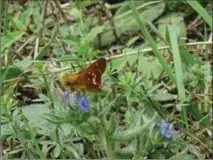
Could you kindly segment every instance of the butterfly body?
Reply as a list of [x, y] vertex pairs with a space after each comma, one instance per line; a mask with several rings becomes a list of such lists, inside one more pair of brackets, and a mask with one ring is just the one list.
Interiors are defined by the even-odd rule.
[[106, 61], [104, 58], [100, 58], [102, 59], [99, 59], [90, 65], [90, 66], [76, 74], [64, 76], [62, 80], [62, 84], [66, 90], [69, 90], [79, 92], [83, 92], [88, 91], [97, 92], [101, 91], [101, 77], [106, 68]]

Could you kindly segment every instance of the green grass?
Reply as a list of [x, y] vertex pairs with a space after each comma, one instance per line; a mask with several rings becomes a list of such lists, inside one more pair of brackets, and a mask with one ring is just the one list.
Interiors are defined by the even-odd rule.
[[[27, 1], [24, 5], [19, 2], [6, 1], [1, 3], [4, 18], [2, 27], [1, 48], [2, 67], [1, 72], [1, 138], [4, 159], [12, 159], [16, 158], [25, 159], [100, 159], [104, 158], [125, 159], [210, 159], [213, 151], [211, 138], [212, 132], [212, 84], [212, 74], [211, 47], [213, 42], [209, 40], [212, 30], [212, 17], [209, 10], [210, 1], [200, 4], [199, 1], [175, 2], [153, 1], [129, 1], [118, 4], [107, 4], [98, 9], [101, 4], [94, 1], [77, 1], [72, 4], [62, 4], [58, 1]], [[89, 112], [83, 111], [79, 103], [75, 103], [76, 93], [72, 90], [69, 100], [65, 99], [65, 90], [61, 84], [62, 77], [66, 74], [75, 74], [102, 56], [108, 60], [106, 69], [102, 77], [102, 91], [98, 93], [88, 92], [81, 96], [90, 104], [83, 107], [89, 107]], [[177, 12], [184, 12], [182, 15]]]

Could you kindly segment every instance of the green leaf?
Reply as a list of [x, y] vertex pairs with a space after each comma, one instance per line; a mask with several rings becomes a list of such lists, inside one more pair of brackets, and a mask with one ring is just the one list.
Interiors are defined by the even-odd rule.
[[183, 47], [181, 47], [183, 46], [179, 47], [180, 51], [181, 54], [184, 59], [189, 66], [192, 66], [196, 64], [197, 63], [198, 63], [195, 59], [193, 55], [191, 54], [190, 53], [190, 52]]
[[14, 64], [14, 66], [10, 66], [6, 68], [2, 68], [1, 70], [3, 77], [2, 75], [2, 80], [15, 78], [19, 76], [24, 70], [25, 72], [27, 68], [28, 69], [33, 62], [34, 61], [32, 61], [28, 59], [24, 59]]
[[34, 127], [35, 131], [39, 134], [46, 135], [48, 135], [54, 131], [56, 127], [57, 126], [53, 124], [48, 122], [45, 117], [46, 115], [51, 113], [51, 110], [49, 108], [50, 105], [46, 103], [47, 104], [37, 104], [27, 105], [22, 107], [23, 114], [25, 115], [32, 127]]
[[138, 69], [143, 73], [143, 77], [144, 75], [148, 80], [151, 76], [152, 74], [153, 76], [153, 78], [157, 79], [163, 70], [162, 67], [159, 62], [155, 57], [151, 59], [148, 58], [143, 56], [144, 55], [140, 55], [139, 63], [138, 65]]
[[69, 35], [64, 38], [64, 42], [71, 45], [76, 45], [80, 43], [80, 38], [76, 37], [78, 36]]
[[65, 54], [66, 53], [63, 47], [59, 46], [61, 47], [57, 47], [56, 45], [52, 45], [55, 47], [52, 49], [53, 54], [57, 56], [60, 56]]
[[133, 159], [132, 156], [133, 158], [132, 151], [129, 151], [129, 148], [128, 151], [124, 150], [126, 151], [122, 151], [125, 149], [120, 149], [120, 150], [115, 152], [115, 156], [116, 158], [114, 159]]
[[145, 25], [146, 21], [146, 19], [144, 19], [140, 18], [140, 17], [136, 9], [136, 8], [132, 2], [128, 1], [133, 13], [135, 18], [137, 21], [137, 23], [141, 30], [143, 34], [147, 40], [149, 44], [153, 50], [154, 53], [156, 57], [159, 61], [163, 68], [170, 78], [171, 80], [176, 81], [176, 79], [173, 73], [173, 71], [169, 66], [166, 61], [164, 57], [162, 56], [157, 47], [157, 45], [153, 38], [152, 38]]
[[127, 43], [126, 46], [129, 47], [137, 41], [140, 37], [139, 36], [135, 36], [131, 38], [130, 38]]
[[[139, 28], [130, 7], [129, 7], [128, 3], [125, 3], [121, 8], [117, 10], [113, 19], [117, 34], [120, 35], [125, 32], [129, 30], [139, 30]], [[150, 2], [145, 3], [142, 1], [133, 1], [132, 3], [137, 7], [136, 9], [140, 18], [146, 20], [144, 21], [149, 21], [151, 22], [161, 15], [163, 12], [165, 7], [165, 3], [160, 3], [160, 1]]]
[[75, 4], [76, 2], [76, 6], [78, 9], [82, 9], [95, 3], [93, 2], [95, 1], [88, 0], [86, 1], [76, 1]]
[[[134, 119], [132, 115], [133, 115], [130, 111], [130, 110], [127, 110], [127, 111], [124, 116], [125, 117], [124, 122], [128, 125], [130, 125], [134, 123]], [[134, 111], [135, 112], [134, 108], [132, 110], [133, 110], [132, 113]], [[134, 114], [135, 114], [135, 113], [134, 112]]]
[[[81, 155], [80, 157], [79, 152], [81, 153], [81, 147], [78, 151], [78, 153], [76, 149], [77, 148], [72, 147], [74, 146], [68, 145], [65, 144], [64, 146], [71, 154], [72, 152], [72, 156], [73, 155], [75, 159], [81, 159]], [[82, 152], [82, 154], [83, 154], [83, 153]], [[71, 158], [71, 157], [70, 156], [70, 158]]]
[[181, 44], [185, 42], [186, 36], [186, 27], [185, 25], [183, 16], [179, 13], [170, 13], [172, 14], [168, 14], [160, 19], [159, 21], [158, 19], [159, 26], [158, 24], [158, 29], [161, 35], [164, 39], [168, 39], [166, 37], [166, 33], [167, 27], [168, 25], [172, 25], [174, 28], [174, 29], [178, 36], [179, 43]]
[[195, 156], [189, 154], [183, 153], [184, 154], [179, 154], [174, 157], [175, 160], [184, 160], [195, 159]]
[[22, 72], [17, 68], [13, 66], [8, 66], [10, 67], [4, 68], [1, 69], [2, 75], [2, 81], [15, 78], [19, 76]]
[[33, 122], [34, 120], [35, 124], [36, 124], [40, 123], [45, 119], [41, 118], [43, 114], [44, 115], [48, 113], [50, 113], [49, 104], [31, 104], [33, 105], [29, 105], [23, 106], [22, 110], [26, 117], [30, 122]]
[[24, 33], [25, 32], [19, 31], [13, 31], [15, 32], [11, 32], [1, 38], [1, 50], [2, 52], [5, 48], [9, 47], [15, 42], [19, 40], [20, 40]]
[[148, 120], [144, 125], [135, 127], [135, 128], [128, 129], [122, 132], [118, 133], [116, 133], [113, 135], [113, 139], [119, 141], [127, 141], [135, 139], [135, 137], [139, 136], [140, 135], [146, 131], [148, 130], [152, 123], [156, 120], [157, 116], [157, 112], [153, 117], [152, 115], [152, 119]]
[[60, 62], [73, 61], [77, 62], [81, 60], [75, 56], [68, 55], [64, 55], [60, 57], [58, 61]]
[[204, 19], [211, 29], [212, 29], [212, 25], [213, 21], [212, 23], [212, 18], [205, 9], [201, 6], [199, 2], [195, 1], [186, 1], [190, 6], [198, 12], [200, 16]]
[[[137, 54], [133, 55], [129, 55], [127, 59], [128, 64], [131, 66], [132, 66], [136, 64], [136, 60], [138, 59], [139, 55]], [[133, 50], [131, 49], [127, 49], [123, 50], [123, 52], [130, 52]]]
[[187, 107], [188, 114], [189, 113], [197, 120], [195, 121], [200, 121], [200, 123], [206, 127], [207, 127], [209, 126], [211, 121], [210, 122], [210, 117], [208, 115], [204, 115], [202, 114], [200, 109], [199, 108], [197, 103], [192, 103], [191, 105]]
[[95, 38], [96, 36], [97, 38], [97, 35], [103, 32], [105, 28], [104, 26], [97, 26], [93, 28], [92, 29], [90, 32], [83, 40], [87, 42], [88, 40], [88, 42], [92, 42]]
[[33, 12], [33, 8], [31, 7], [30, 7], [24, 11], [20, 16], [20, 20], [23, 24], [25, 27], [25, 29], [28, 24], [29, 24], [30, 20], [30, 16], [31, 16]]
[[43, 57], [46, 53], [49, 48], [50, 48], [51, 44], [58, 34], [57, 26], [56, 25], [53, 31], [52, 36], [48, 43], [43, 47], [42, 48], [38, 55], [34, 58], [37, 60], [44, 58]]
[[34, 22], [36, 25], [36, 27], [39, 27], [40, 26], [42, 22], [41, 21], [41, 15], [38, 9], [35, 9], [33, 13], [33, 18]]
[[88, 134], [89, 135], [94, 133], [94, 129], [92, 127], [89, 123], [83, 122], [80, 126], [80, 127], [84, 133]]
[[192, 153], [198, 157], [195, 158], [199, 159], [203, 159], [202, 156], [203, 156], [201, 152], [199, 150], [196, 145], [188, 144], [187, 147], [191, 153]]
[[[179, 49], [177, 41], [177, 34], [174, 27], [172, 26], [168, 26], [169, 37], [170, 39], [171, 46], [173, 57], [175, 70], [176, 78], [176, 83], [178, 91], [178, 94], [180, 98], [180, 101], [183, 102], [186, 100], [185, 89], [183, 78], [183, 73], [182, 64], [180, 56]], [[188, 128], [187, 111], [185, 107], [182, 107], [181, 116], [183, 123]]]
[[53, 151], [54, 155], [54, 158], [58, 158], [60, 156], [61, 148], [59, 144], [58, 143], [54, 149], [54, 153]]
[[[139, 30], [139, 28], [135, 20], [130, 8], [129, 9], [128, 3], [124, 3], [124, 4], [121, 8], [117, 10], [114, 17], [113, 18], [114, 28], [115, 26], [117, 36], [119, 37], [120, 36], [124, 33], [128, 31], [135, 31]], [[144, 3], [144, 1], [135, 1], [131, 3], [134, 3], [136, 7], [137, 5], [137, 9], [139, 16], [139, 17], [143, 18], [148, 21], [152, 22], [153, 21], [163, 13], [165, 7], [165, 3], [158, 1]], [[113, 28], [112, 27], [109, 22], [110, 21], [108, 21], [104, 23], [104, 27], [108, 29], [109, 29], [109, 31], [101, 35], [101, 46], [106, 46], [110, 44], [116, 40], [115, 36], [111, 28]], [[98, 40], [97, 37], [94, 41], [95, 46], [99, 45], [98, 44]]]
[[27, 131], [20, 131], [19, 133], [18, 131], [17, 137], [21, 143], [25, 143], [30, 140], [31, 140], [31, 137], [29, 132]]
[[124, 66], [125, 66], [127, 61], [126, 58], [127, 57], [122, 57], [120, 58], [119, 58], [111, 60], [112, 66], [113, 69], [117, 69], [118, 71], [122, 70]]
[[169, 93], [155, 93], [157, 94], [153, 94], [149, 96], [152, 100], [161, 101], [166, 101], [173, 100], [177, 99], [177, 96]]
[[[66, 24], [64, 24], [60, 26], [59, 29], [60, 34], [62, 37], [66, 37], [68, 34], [70, 37], [69, 29], [70, 31], [70, 25]], [[72, 36], [72, 35], [71, 34], [71, 36]]]
[[155, 152], [151, 154], [151, 159], [162, 159], [160, 160], [165, 159], [167, 158], [165, 156], [167, 155], [165, 155], [160, 151], [155, 151]]
[[112, 114], [112, 115], [109, 121], [108, 122], [107, 129], [107, 133], [110, 135], [112, 135], [115, 131], [117, 127], [117, 119], [115, 114]]
[[78, 8], [73, 7], [70, 11], [70, 15], [75, 16], [73, 17], [77, 19], [77, 20], [81, 18], [82, 13], [81, 12]]
[[182, 64], [180, 56], [179, 49], [177, 41], [177, 32], [176, 32], [174, 27], [172, 26], [168, 26], [168, 29], [170, 37], [171, 48], [172, 50], [174, 63], [176, 75], [176, 79], [178, 91], [179, 96], [181, 101], [185, 101], [186, 98], [185, 93], [185, 88], [183, 78], [183, 73]]
[[[77, 143], [76, 142], [75, 147], [79, 154], [83, 155], [84, 153], [84, 144], [82, 143]], [[80, 159], [79, 157], [78, 159]], [[77, 157], [76, 156], [76, 158], [77, 158]]]
[[93, 116], [90, 116], [87, 121], [90, 125], [92, 127], [95, 129], [97, 129], [98, 125], [99, 127], [100, 121], [97, 117]]
[[30, 69], [29, 68], [33, 62], [32, 60], [26, 58], [14, 64], [14, 66], [15, 66], [22, 71], [25, 71], [26, 69]]
[[20, 31], [25, 31], [26, 27], [22, 22], [23, 21], [21, 21], [16, 17], [15, 17], [12, 19], [12, 23], [15, 28]]
[[70, 124], [66, 123], [62, 123], [64, 124], [60, 125], [62, 132], [63, 130], [63, 135], [65, 136], [69, 136], [70, 133], [72, 133], [72, 127], [71, 129]]
[[1, 140], [3, 140], [4, 141], [6, 137], [13, 135], [14, 135], [14, 131], [13, 128], [12, 128], [10, 123], [6, 123], [6, 124], [1, 125]]

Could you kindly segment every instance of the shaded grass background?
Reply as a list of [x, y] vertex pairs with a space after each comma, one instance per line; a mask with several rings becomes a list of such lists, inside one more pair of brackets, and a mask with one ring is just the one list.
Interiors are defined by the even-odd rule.
[[[1, 31], [1, 54], [3, 65], [1, 69], [2, 93], [1, 141], [3, 146], [3, 158], [111, 158], [163, 158], [188, 159], [197, 158], [201, 159], [212, 158], [212, 116], [212, 88], [211, 84], [212, 78], [211, 46], [212, 42], [212, 16], [210, 11], [212, 7], [211, 2], [193, 1], [182, 2], [144, 1], [126, 1], [116, 4], [108, 2], [80, 1], [63, 3], [59, 1], [46, 1], [30, 1], [10, 2], [6, 1], [0, 3], [3, 8], [3, 27]], [[70, 106], [66, 106], [63, 101], [64, 91], [59, 82], [65, 73], [73, 74], [82, 69], [99, 57], [106, 57], [108, 61], [107, 68], [102, 78], [103, 91], [99, 93], [86, 93], [92, 111], [84, 114], [72, 101], [74, 93], [71, 98]], [[180, 135], [172, 139], [167, 139], [160, 134], [160, 129], [155, 126], [163, 121], [178, 125], [176, 129], [181, 131]]]

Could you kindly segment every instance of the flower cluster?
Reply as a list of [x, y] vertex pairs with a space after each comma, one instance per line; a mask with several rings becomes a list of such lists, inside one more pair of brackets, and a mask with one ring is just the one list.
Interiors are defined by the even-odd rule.
[[69, 105], [70, 101], [70, 92], [69, 91], [65, 91], [64, 94], [64, 101], [67, 106]]
[[163, 123], [158, 123], [157, 126], [159, 126], [161, 130], [161, 135], [164, 137], [169, 139], [176, 136], [180, 134], [180, 131], [179, 130], [177, 131], [173, 129], [171, 124], [170, 123], [162, 122]]
[[89, 106], [88, 99], [84, 96], [82, 96], [78, 93], [77, 93], [74, 99], [75, 104], [78, 105], [83, 112], [89, 112]]
[[[85, 96], [81, 95], [78, 93], [77, 93], [74, 98], [74, 103], [78, 106], [79, 106], [80, 109], [84, 112], [89, 112], [89, 108], [90, 109], [88, 100]], [[66, 91], [64, 93], [64, 100], [66, 105], [69, 105], [70, 101], [70, 92]]]

